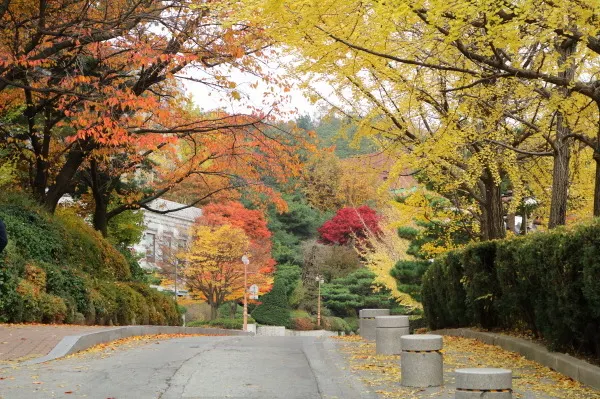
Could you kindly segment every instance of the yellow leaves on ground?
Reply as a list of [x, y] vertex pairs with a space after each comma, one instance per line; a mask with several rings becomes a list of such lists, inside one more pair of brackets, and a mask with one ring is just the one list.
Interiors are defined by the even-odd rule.
[[142, 346], [151, 343], [160, 344], [161, 341], [178, 338], [183, 338], [195, 336], [219, 336], [219, 334], [181, 334], [159, 334], [147, 335], [133, 336], [109, 342], [96, 345], [87, 349], [65, 357], [66, 358], [80, 357], [93, 354], [98, 354], [103, 358], [113, 353]]
[[458, 368], [487, 367], [511, 369], [513, 373], [513, 398], [526, 398], [549, 399], [553, 398], [568, 399], [600, 399], [600, 393], [546, 367], [529, 360], [518, 354], [504, 350], [496, 346], [488, 345], [476, 340], [458, 337], [444, 337], [444, 386], [437, 388], [418, 389], [403, 387], [399, 384], [401, 379], [400, 356], [375, 355], [375, 343], [366, 341], [358, 336], [339, 337], [341, 351], [353, 373], [358, 373], [365, 384], [379, 394], [386, 398], [417, 399], [452, 395], [454, 391], [454, 370]]

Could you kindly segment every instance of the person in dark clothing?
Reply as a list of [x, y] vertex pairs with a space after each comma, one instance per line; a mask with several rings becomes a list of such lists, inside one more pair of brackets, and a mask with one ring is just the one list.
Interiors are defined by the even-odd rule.
[[6, 226], [2, 220], [0, 220], [0, 253], [2, 253], [6, 246], [8, 242], [6, 230]]

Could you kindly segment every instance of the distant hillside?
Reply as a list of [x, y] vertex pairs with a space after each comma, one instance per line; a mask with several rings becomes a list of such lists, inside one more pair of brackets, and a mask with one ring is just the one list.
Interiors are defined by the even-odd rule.
[[48, 214], [24, 194], [0, 194], [0, 218], [6, 223], [9, 240], [8, 246], [0, 256], [0, 322], [27, 322], [120, 325], [135, 324], [180, 325], [180, 315], [173, 299], [149, 287], [146, 283], [133, 281], [131, 270], [138, 267], [135, 260], [126, 258], [97, 232], [69, 210], [57, 211], [57, 215]]
[[314, 130], [319, 140], [319, 146], [324, 149], [335, 145], [335, 155], [342, 159], [360, 155], [369, 154], [377, 151], [376, 146], [368, 140], [363, 138], [358, 143], [354, 143], [355, 136], [358, 129], [356, 125], [351, 123], [349, 124], [340, 119], [332, 117], [328, 117], [324, 118], [319, 121], [314, 121], [307, 115], [299, 117], [297, 122], [299, 127], [308, 130]]

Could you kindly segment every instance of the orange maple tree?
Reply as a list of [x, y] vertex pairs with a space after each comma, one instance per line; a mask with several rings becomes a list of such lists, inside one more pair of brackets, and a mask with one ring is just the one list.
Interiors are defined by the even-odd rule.
[[[185, 80], [198, 82], [228, 93], [234, 100], [241, 97], [222, 67], [226, 66], [253, 73], [269, 81], [274, 79], [262, 71], [257, 57], [269, 44], [261, 35], [261, 29], [248, 23], [230, 19], [241, 4], [225, 0], [160, 1], [128, 2], [120, 0], [79, 0], [50, 2], [43, 0], [38, 2], [5, 2], [0, 7], [0, 120], [0, 146], [11, 151], [19, 160], [23, 182], [48, 210], [54, 211], [59, 199], [81, 181], [91, 188], [96, 206], [94, 221], [97, 228], [105, 233], [106, 220], [124, 210], [145, 207], [153, 199], [163, 195], [187, 179], [195, 179], [204, 185], [197, 201], [212, 193], [245, 185], [259, 186], [259, 171], [271, 170], [275, 160], [282, 166], [275, 173], [297, 170], [297, 160], [284, 134], [267, 133], [268, 115], [257, 112], [252, 115], [194, 112], [180, 82]], [[121, 183], [135, 180], [146, 171], [152, 178], [139, 180], [144, 189], [152, 189], [142, 195], [140, 190], [124, 190]], [[116, 207], [108, 207], [116, 192], [119, 198]]]
[[[255, 284], [259, 286], [261, 294], [268, 292], [272, 287], [272, 275], [276, 262], [271, 255], [272, 244], [271, 239], [271, 233], [268, 228], [266, 218], [261, 210], [246, 209], [242, 203], [235, 201], [228, 201], [221, 203], [213, 203], [206, 205], [203, 209], [203, 215], [198, 222], [210, 226], [219, 226], [228, 225], [243, 230], [246, 235], [249, 239], [249, 245], [247, 251], [250, 261], [248, 268], [248, 285]], [[231, 299], [237, 300], [243, 297], [243, 289], [231, 294]]]

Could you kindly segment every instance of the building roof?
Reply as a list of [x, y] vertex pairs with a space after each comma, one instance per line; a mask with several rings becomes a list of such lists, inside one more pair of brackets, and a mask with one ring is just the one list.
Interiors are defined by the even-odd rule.
[[[187, 208], [167, 213], [168, 216], [182, 219], [187, 220], [193, 222], [202, 215], [202, 211], [200, 208], [192, 207]], [[180, 203], [163, 199], [157, 199], [148, 203], [148, 207], [159, 211], [163, 211], [181, 208], [188, 205]], [[144, 208], [144, 212], [154, 213], [153, 212]]]

